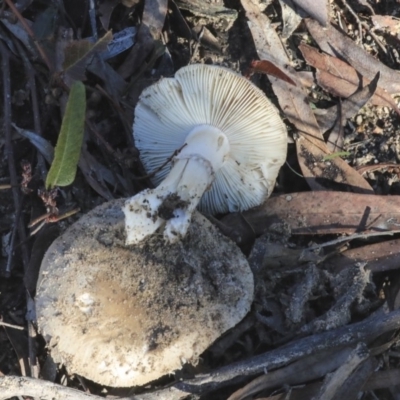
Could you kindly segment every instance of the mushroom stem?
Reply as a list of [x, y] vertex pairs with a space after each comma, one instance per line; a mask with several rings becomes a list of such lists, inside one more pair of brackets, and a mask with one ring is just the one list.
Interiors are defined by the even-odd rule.
[[173, 164], [170, 172], [157, 188], [145, 190], [126, 201], [124, 206], [126, 237], [127, 245], [138, 243], [156, 231], [160, 226], [165, 225], [164, 237], [169, 243], [174, 243], [185, 236], [191, 220], [191, 216], [205, 191], [212, 185], [216, 172], [221, 168], [230, 149], [228, 139], [222, 131], [210, 125], [200, 125], [192, 129], [186, 137], [184, 146], [180, 153], [173, 159]]

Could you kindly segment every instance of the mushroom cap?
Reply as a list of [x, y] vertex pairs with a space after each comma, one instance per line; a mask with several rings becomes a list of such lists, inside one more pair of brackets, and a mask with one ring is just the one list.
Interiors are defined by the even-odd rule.
[[[230, 151], [223, 165], [216, 173], [215, 180], [210, 190], [204, 194], [199, 204], [199, 209], [210, 214], [241, 211], [259, 205], [271, 194], [280, 168], [285, 161], [287, 148], [287, 130], [276, 109], [263, 92], [247, 79], [226, 68], [201, 64], [185, 66], [177, 71], [174, 78], [164, 78], [143, 91], [136, 107], [133, 129], [136, 147], [140, 150], [142, 162], [149, 173], [158, 170], [174, 152], [182, 147], [189, 132], [198, 125], [209, 125], [220, 129], [229, 139]], [[167, 165], [155, 174], [153, 181], [157, 185], [165, 178], [171, 167]]]
[[240, 321], [250, 309], [253, 297], [253, 276], [246, 259], [237, 247], [200, 214], [195, 212], [187, 237], [183, 241], [172, 245], [165, 243], [161, 235], [154, 234], [137, 246], [125, 246], [123, 200], [114, 200], [97, 207], [74, 224], [51, 245], [42, 262], [36, 298], [36, 306], [39, 328], [48, 343], [53, 358], [66, 366], [69, 372], [78, 374], [104, 385], [118, 387], [141, 385], [177, 370], [186, 362], [196, 363], [200, 354], [221, 335]]

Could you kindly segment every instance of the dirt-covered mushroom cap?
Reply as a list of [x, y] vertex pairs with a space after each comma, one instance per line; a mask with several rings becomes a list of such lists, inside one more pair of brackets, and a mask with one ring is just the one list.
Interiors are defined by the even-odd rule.
[[[185, 235], [193, 209], [199, 204], [201, 210], [211, 214], [241, 211], [261, 204], [271, 193], [280, 168], [285, 161], [287, 146], [287, 132], [278, 112], [262, 91], [245, 78], [232, 71], [222, 67], [198, 64], [179, 69], [174, 78], [165, 78], [144, 90], [136, 107], [133, 132], [136, 145], [140, 151], [142, 162], [148, 172], [158, 171], [154, 177], [154, 183], [159, 186], [154, 190], [147, 190], [127, 201], [125, 212], [127, 219], [127, 235], [129, 243], [136, 243], [165, 223], [165, 238], [171, 242]], [[175, 200], [175, 208], [169, 213], [162, 212], [165, 198], [170, 205], [171, 195]], [[171, 163], [159, 169], [174, 153], [178, 152]]]
[[104, 385], [119, 387], [141, 385], [177, 370], [186, 362], [196, 363], [200, 354], [223, 333], [238, 323], [250, 309], [253, 296], [253, 276], [245, 258], [237, 247], [196, 211], [186, 239], [175, 244], [166, 244], [162, 236], [154, 234], [136, 246], [125, 246], [124, 216], [122, 211], [123, 199], [103, 204], [84, 216], [53, 243], [44, 257], [41, 268], [36, 299], [36, 306], [39, 328], [47, 342], [53, 358], [66, 366], [67, 370]]

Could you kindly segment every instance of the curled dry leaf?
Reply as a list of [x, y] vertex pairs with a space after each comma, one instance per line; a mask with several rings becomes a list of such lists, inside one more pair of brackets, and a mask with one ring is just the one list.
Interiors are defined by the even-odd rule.
[[[279, 222], [289, 224], [293, 234], [352, 234], [358, 232], [370, 232], [395, 231], [400, 229], [400, 200], [398, 196], [384, 196], [339, 192], [301, 192], [288, 195], [273, 196], [261, 206], [242, 213], [242, 215], [252, 227], [256, 235], [262, 234], [273, 224]], [[227, 218], [223, 218], [222, 222], [229, 226], [234, 226], [237, 213]]]
[[273, 63], [267, 60], [252, 60], [250, 67], [250, 71], [254, 73], [261, 73], [273, 76], [286, 82], [296, 87], [296, 83], [284, 72]]
[[310, 33], [321, 49], [325, 52], [333, 56], [339, 57], [345, 60], [357, 70], [364, 77], [372, 80], [378, 71], [381, 74], [380, 86], [392, 94], [400, 92], [400, 72], [392, 69], [386, 66], [363, 49], [333, 26], [329, 25], [324, 29], [316, 22], [310, 19], [306, 19], [306, 25]]
[[[318, 83], [323, 89], [336, 96], [347, 98], [356, 91], [359, 86], [365, 86], [372, 81], [360, 75], [352, 66], [336, 57], [321, 53], [316, 49], [303, 43], [298, 46], [307, 63], [317, 69], [316, 79]], [[391, 95], [383, 88], [380, 80], [377, 88], [371, 99], [372, 104], [391, 107], [400, 115], [400, 110]]]
[[363, 178], [344, 161], [338, 157], [326, 163], [323, 158], [330, 154], [322, 135], [315, 117], [307, 101], [307, 96], [301, 85], [296, 73], [290, 66], [290, 62], [281, 41], [266, 15], [260, 12], [259, 5], [256, 0], [241, 0], [249, 22], [249, 26], [258, 53], [261, 59], [269, 61], [282, 70], [295, 82], [296, 87], [274, 77], [269, 77], [274, 91], [278, 98], [280, 106], [290, 121], [298, 129], [299, 138], [296, 143], [298, 159], [302, 172], [310, 187], [315, 190], [325, 190], [332, 187], [332, 183], [337, 184], [344, 190], [350, 188], [356, 191], [373, 193], [372, 189], [367, 181]]
[[279, 0], [282, 12], [282, 22], [283, 26], [281, 36], [283, 40], [288, 39], [297, 28], [301, 22], [303, 18], [296, 12], [296, 8], [292, 0]]
[[342, 150], [343, 140], [344, 142], [343, 127], [346, 123], [348, 119], [356, 115], [357, 112], [369, 101], [376, 91], [380, 74], [378, 72], [376, 76], [369, 84], [364, 87], [359, 89], [345, 100], [339, 104], [339, 114], [327, 140], [327, 147], [334, 153]]

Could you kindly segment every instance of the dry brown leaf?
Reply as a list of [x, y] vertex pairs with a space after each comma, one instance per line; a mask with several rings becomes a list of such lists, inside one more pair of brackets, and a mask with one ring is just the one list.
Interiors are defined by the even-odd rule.
[[320, 23], [321, 25], [326, 26], [328, 23], [328, 19], [329, 1], [325, 0], [294, 0], [292, 1], [302, 9], [311, 17]]
[[333, 153], [342, 151], [342, 149], [344, 138], [343, 131], [343, 127], [346, 123], [348, 119], [356, 115], [359, 111], [371, 98], [376, 91], [379, 78], [379, 73], [377, 73], [376, 77], [366, 86], [358, 90], [342, 102], [340, 102], [339, 110], [339, 114], [327, 140], [327, 146]]
[[252, 60], [250, 67], [250, 71], [253, 73], [261, 73], [273, 76], [286, 82], [296, 87], [296, 84], [288, 75], [275, 65], [271, 62], [267, 60]]
[[382, 272], [400, 268], [400, 255], [399, 251], [400, 245], [400, 239], [396, 239], [394, 240], [386, 241], [372, 244], [353, 249], [348, 250], [329, 259], [325, 263], [334, 273], [338, 273], [343, 269], [351, 267], [357, 262], [366, 263], [365, 268], [373, 272]]
[[386, 15], [373, 15], [371, 18], [375, 28], [381, 30], [388, 30], [391, 34], [395, 35], [399, 35], [400, 33], [400, 19], [392, 16]]
[[323, 29], [317, 22], [310, 19], [305, 19], [306, 25], [310, 33], [321, 49], [326, 53], [336, 57], [340, 57], [351, 65], [363, 76], [371, 80], [373, 79], [377, 72], [381, 72], [380, 86], [392, 94], [400, 92], [400, 72], [392, 69], [382, 63], [356, 44], [348, 37], [341, 33], [334, 26], [330, 25]]
[[[245, 218], [257, 235], [263, 234], [273, 223], [287, 223], [290, 227], [293, 234], [352, 234], [358, 232], [370, 232], [393, 231], [400, 229], [400, 196], [384, 196], [339, 192], [321, 192], [303, 192], [277, 196], [269, 199], [260, 207], [242, 213], [242, 218]], [[228, 218], [223, 218], [222, 221], [225, 225], [234, 227], [239, 218], [234, 214]]]
[[[319, 85], [325, 90], [336, 96], [347, 98], [356, 91], [360, 84], [364, 87], [372, 80], [363, 77], [350, 65], [339, 59], [326, 54], [322, 54], [316, 49], [305, 44], [300, 44], [299, 48], [303, 55], [307, 63], [317, 69], [316, 77]], [[392, 108], [400, 115], [400, 110], [391, 95], [381, 87], [379, 81], [379, 85], [371, 99], [373, 105], [388, 106]]]
[[[101, 24], [104, 30], [107, 31], [109, 30], [109, 25], [111, 17], [112, 14], [115, 8], [119, 3], [114, 0], [104, 0], [104, 1], [98, 3], [99, 19]], [[121, 3], [125, 5], [123, 1]], [[137, 1], [139, 0], [134, 0]]]
[[154, 39], [159, 39], [161, 34], [165, 19], [167, 11], [168, 5], [168, 0], [146, 0], [145, 2], [142, 20], [142, 23], [148, 26], [151, 33]]
[[288, 118], [296, 127], [300, 136], [296, 143], [298, 159], [302, 172], [311, 188], [315, 190], [325, 190], [332, 187], [332, 183], [337, 183], [342, 188], [349, 187], [357, 191], [373, 192], [368, 182], [339, 157], [330, 160], [328, 165], [323, 158], [330, 153], [324, 141], [315, 117], [308, 103], [306, 94], [302, 87], [295, 71], [289, 66], [290, 62], [281, 41], [266, 15], [260, 12], [259, 3], [255, 0], [241, 0], [244, 10], [249, 21], [249, 25], [258, 54], [261, 59], [270, 61], [279, 68], [295, 82], [297, 86], [293, 86], [277, 78], [269, 77], [274, 91], [278, 98], [279, 103]]
[[281, 8], [282, 16], [282, 25], [283, 25], [281, 34], [282, 40], [287, 40], [297, 28], [301, 22], [304, 16], [300, 16], [297, 12], [297, 8], [294, 4], [292, 0], [279, 0]]
[[387, 169], [390, 172], [395, 173], [400, 176], [400, 165], [393, 163], [380, 163], [382, 164], [367, 165], [357, 166], [356, 169], [360, 174], [363, 174], [367, 172], [370, 172]]

